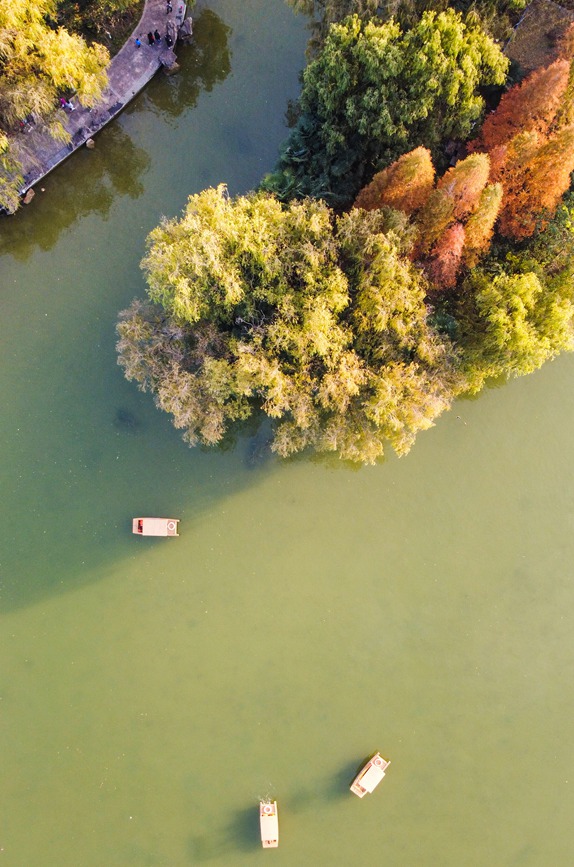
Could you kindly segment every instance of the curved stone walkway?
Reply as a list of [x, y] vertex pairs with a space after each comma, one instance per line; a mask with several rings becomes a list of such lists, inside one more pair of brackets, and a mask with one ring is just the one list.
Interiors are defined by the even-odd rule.
[[[91, 138], [117, 115], [151, 79], [162, 66], [169, 68], [175, 64], [176, 58], [173, 48], [168, 48], [165, 42], [166, 29], [170, 20], [169, 28], [176, 34], [186, 15], [186, 3], [181, 0], [171, 0], [172, 12], [167, 12], [167, 0], [146, 0], [142, 16], [131, 36], [110, 62], [107, 69], [108, 85], [100, 102], [91, 109], [83, 107], [77, 99], [73, 99], [74, 111], [58, 109], [66, 114], [64, 125], [71, 137], [70, 143], [64, 145], [54, 140], [41, 125], [30, 124], [11, 143], [13, 153], [22, 165], [24, 181], [21, 191], [23, 196], [45, 176]], [[146, 34], [157, 29], [162, 37], [160, 45], [149, 46]], [[143, 42], [140, 48], [135, 43], [136, 36]]]

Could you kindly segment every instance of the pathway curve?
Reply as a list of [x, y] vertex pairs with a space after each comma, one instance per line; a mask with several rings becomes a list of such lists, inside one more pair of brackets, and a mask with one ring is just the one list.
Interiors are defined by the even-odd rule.
[[[30, 124], [12, 142], [13, 151], [23, 168], [24, 183], [21, 190], [23, 196], [46, 175], [83, 145], [118, 114], [151, 79], [162, 66], [169, 68], [175, 64], [176, 58], [174, 51], [166, 46], [165, 37], [167, 26], [175, 34], [183, 22], [186, 14], [186, 3], [181, 0], [172, 0], [172, 10], [168, 12], [167, 0], [146, 0], [142, 16], [132, 35], [110, 62], [107, 69], [108, 84], [99, 103], [91, 109], [83, 107], [77, 100], [71, 100], [75, 107], [75, 111], [59, 110], [66, 113], [64, 124], [71, 137], [68, 145], [55, 141], [41, 125]], [[162, 37], [160, 45], [149, 46], [146, 34], [157, 29]], [[142, 45], [137, 47], [135, 41], [136, 36], [140, 38]]]

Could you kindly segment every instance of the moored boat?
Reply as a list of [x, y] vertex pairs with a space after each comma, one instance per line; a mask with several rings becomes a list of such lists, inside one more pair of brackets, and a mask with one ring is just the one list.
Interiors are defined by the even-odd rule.
[[132, 531], [135, 534], [146, 536], [179, 536], [178, 529], [179, 519], [167, 518], [143, 517], [133, 519]]
[[260, 801], [260, 824], [261, 840], [263, 848], [274, 848], [278, 847], [278, 836], [279, 838], [277, 801]]
[[386, 760], [377, 752], [364, 766], [353, 781], [350, 787], [351, 791], [362, 798], [366, 794], [372, 792], [385, 776], [385, 772], [391, 761]]

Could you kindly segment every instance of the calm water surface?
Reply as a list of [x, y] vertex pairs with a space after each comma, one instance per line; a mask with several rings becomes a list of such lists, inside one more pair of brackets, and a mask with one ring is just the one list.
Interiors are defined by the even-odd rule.
[[[409, 458], [358, 471], [318, 462], [280, 463], [264, 458], [265, 432], [221, 452], [190, 451], [150, 399], [123, 380], [114, 352], [116, 313], [144, 290], [138, 267], [147, 233], [163, 215], [177, 215], [190, 192], [224, 181], [233, 193], [248, 190], [272, 164], [284, 134], [283, 115], [287, 99], [296, 95], [306, 39], [305, 23], [278, 0], [219, 0], [197, 14], [197, 43], [182, 55], [182, 74], [156, 80], [115, 125], [99, 136], [96, 152], [82, 152], [47, 180], [31, 207], [0, 225], [2, 324], [0, 352], [1, 597], [0, 702], [3, 752], [0, 788], [0, 864], [12, 867], [100, 867], [277, 864], [460, 867], [464, 865], [570, 865], [574, 846], [574, 706], [572, 679], [574, 656], [574, 525], [572, 359], [563, 357], [537, 374], [459, 405], [420, 440]], [[378, 792], [360, 802], [347, 786], [362, 758], [379, 748], [393, 763]], [[257, 800], [264, 795], [279, 798], [282, 845], [271, 855], [258, 847]], [[181, 517], [179, 540], [138, 540], [129, 532], [132, 515], [157, 513]]]

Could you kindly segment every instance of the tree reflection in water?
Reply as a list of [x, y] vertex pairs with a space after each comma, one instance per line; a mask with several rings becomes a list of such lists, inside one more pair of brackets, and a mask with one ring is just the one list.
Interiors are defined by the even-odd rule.
[[134, 199], [142, 194], [144, 187], [140, 179], [151, 161], [145, 150], [136, 147], [119, 122], [113, 122], [99, 134], [97, 148], [91, 151], [83, 148], [71, 156], [61, 170], [57, 169], [35, 187], [36, 195], [31, 205], [20, 209], [14, 216], [2, 218], [2, 230], [0, 236], [0, 254], [9, 254], [24, 261], [36, 247], [49, 251], [57, 241], [61, 231], [86, 214], [95, 213], [106, 217], [116, 196], [127, 195]]
[[146, 93], [146, 101], [154, 107], [158, 114], [178, 117], [184, 111], [194, 107], [202, 91], [211, 92], [215, 85], [224, 81], [231, 71], [231, 55], [228, 44], [231, 28], [223, 22], [221, 18], [209, 9], [204, 9], [194, 21], [193, 42], [188, 46], [180, 46], [177, 50], [180, 71], [166, 80], [167, 87], [151, 88]]

